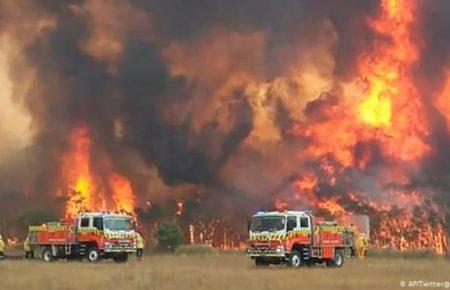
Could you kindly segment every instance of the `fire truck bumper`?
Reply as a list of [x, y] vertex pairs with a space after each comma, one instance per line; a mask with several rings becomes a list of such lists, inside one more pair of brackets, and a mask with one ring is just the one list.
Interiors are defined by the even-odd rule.
[[250, 257], [275, 257], [284, 258], [286, 254], [283, 247], [271, 248], [258, 248], [254, 247], [252, 248], [247, 248], [246, 251], [246, 255]]
[[136, 251], [136, 249], [105, 249], [104, 252], [107, 253], [135, 253]]
[[136, 248], [132, 246], [128, 245], [107, 244], [106, 244], [105, 247], [104, 252], [107, 253], [125, 253], [123, 252], [130, 253], [134, 253], [136, 252]]

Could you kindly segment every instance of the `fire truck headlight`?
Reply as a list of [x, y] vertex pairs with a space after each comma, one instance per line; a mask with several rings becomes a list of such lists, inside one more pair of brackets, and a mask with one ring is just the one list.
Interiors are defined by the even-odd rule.
[[277, 253], [283, 253], [284, 251], [284, 247], [285, 246], [281, 245], [277, 247], [275, 251]]

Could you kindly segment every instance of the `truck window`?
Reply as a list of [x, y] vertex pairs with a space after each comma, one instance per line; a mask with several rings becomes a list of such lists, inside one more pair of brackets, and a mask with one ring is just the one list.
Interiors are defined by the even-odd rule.
[[81, 224], [80, 222], [81, 227], [89, 227], [89, 218], [81, 218]]
[[287, 231], [293, 230], [293, 229], [297, 227], [297, 217], [293, 216], [289, 216], [291, 217], [288, 217], [287, 222]]
[[[286, 223], [286, 218], [283, 216], [257, 216], [252, 219], [250, 226], [250, 230], [253, 232], [273, 231], [277, 231], [285, 229]], [[106, 228], [108, 228], [108, 221], [106, 221]]]
[[101, 217], [94, 217], [93, 220], [93, 226], [99, 230], [103, 231], [103, 218]]
[[300, 220], [300, 227], [303, 228], [309, 228], [309, 221], [307, 217], [301, 217]]
[[134, 226], [132, 221], [130, 218], [112, 217], [107, 217], [105, 220], [105, 228], [109, 230], [123, 230], [128, 231], [132, 230]]

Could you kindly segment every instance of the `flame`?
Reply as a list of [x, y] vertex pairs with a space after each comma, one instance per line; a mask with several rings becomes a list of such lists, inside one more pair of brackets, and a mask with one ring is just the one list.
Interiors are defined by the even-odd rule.
[[[110, 162], [105, 162], [108, 166], [109, 173], [107, 182], [93, 170], [91, 153], [93, 144], [89, 133], [89, 129], [85, 124], [81, 124], [72, 131], [68, 139], [69, 145], [69, 150], [63, 154], [61, 170], [62, 170], [63, 193], [68, 193], [68, 198], [65, 211], [66, 217], [74, 217], [79, 211], [112, 210], [127, 211], [125, 212], [134, 213], [135, 199], [132, 187], [130, 183], [126, 178], [115, 172], [110, 167]], [[111, 192], [107, 191], [109, 187]], [[108, 194], [110, 192], [111, 199]]]
[[194, 242], [195, 230], [195, 226], [191, 224], [189, 226], [189, 241], [192, 245]]
[[176, 213], [179, 217], [180, 216], [183, 214], [184, 207], [184, 203], [182, 202], [177, 202], [177, 206], [178, 208]]
[[[419, 60], [420, 52], [413, 34], [415, 24], [417, 6], [414, 1], [382, 0], [381, 4], [382, 12], [376, 19], [369, 20], [370, 27], [384, 39], [375, 42], [373, 51], [362, 55], [358, 64], [359, 75], [366, 81], [367, 86], [364, 98], [357, 108], [357, 117], [362, 123], [376, 128], [380, 128], [383, 134], [380, 140], [385, 148], [385, 153], [396, 159], [405, 160], [415, 160], [422, 157], [429, 149], [422, 137], [428, 135], [428, 129], [425, 124], [424, 109], [418, 92], [412, 80], [411, 74], [412, 66]], [[412, 123], [410, 118], [416, 118], [417, 122]]]
[[443, 89], [438, 95], [434, 102], [435, 107], [436, 107], [443, 116], [445, 119], [447, 127], [447, 129], [450, 133], [450, 71], [447, 71], [445, 85]]
[[88, 130], [85, 125], [81, 125], [74, 129], [69, 138], [69, 142], [71, 146], [70, 150], [63, 156], [62, 167], [62, 173], [64, 181], [69, 190], [69, 198], [66, 204], [66, 216], [70, 217], [75, 215], [79, 212], [85, 210], [98, 207], [97, 200], [102, 197], [96, 194], [96, 190], [90, 162], [91, 140], [88, 134]]
[[412, 218], [409, 214], [401, 213], [395, 216], [386, 215], [381, 222], [379, 230], [372, 235], [372, 241], [374, 245], [383, 248], [391, 247], [401, 249], [399, 250], [416, 249], [422, 250], [429, 249], [433, 249], [436, 254], [442, 255], [446, 254], [448, 247], [448, 235], [441, 224], [434, 226], [428, 223], [414, 222]]
[[20, 244], [20, 240], [16, 237], [6, 238], [6, 243], [9, 248], [13, 248], [18, 246]]
[[343, 215], [346, 211], [339, 203], [337, 200], [338, 199], [326, 199], [328, 200], [320, 201], [318, 204], [318, 208], [327, 210], [330, 213], [335, 216], [339, 216]]
[[382, 12], [380, 17], [370, 22], [372, 28], [378, 33], [389, 38], [391, 42], [387, 44], [378, 44], [374, 53], [370, 54], [365, 54], [360, 61], [359, 69], [362, 76], [367, 78], [367, 96], [363, 102], [359, 105], [359, 116], [363, 122], [376, 127], [390, 127], [392, 124], [392, 112], [393, 102], [398, 99], [400, 94], [408, 91], [409, 81], [403, 71], [413, 64], [418, 58], [418, 49], [413, 43], [411, 36], [411, 26], [415, 21], [415, 17], [414, 13], [416, 8], [413, 1], [384, 0], [381, 2]]
[[113, 199], [116, 204], [116, 210], [120, 211], [124, 211], [128, 213], [133, 213], [135, 206], [135, 197], [133, 193], [132, 187], [129, 181], [124, 177], [116, 173], [112, 173], [110, 177], [110, 183], [113, 193]]
[[[396, 247], [402, 250], [411, 248], [418, 249], [432, 248], [438, 255], [447, 252], [448, 234], [442, 224], [443, 220], [440, 216], [432, 222], [432, 214], [422, 217], [422, 221], [418, 223], [412, 209], [425, 205], [424, 192], [409, 189], [406, 185], [410, 184], [406, 168], [412, 169], [431, 151], [426, 141], [429, 131], [425, 116], [425, 108], [418, 90], [413, 82], [412, 69], [420, 57], [419, 41], [414, 33], [416, 27], [417, 11], [416, 1], [410, 0], [381, 0], [381, 8], [378, 16], [367, 20], [369, 26], [378, 36], [371, 48], [360, 56], [357, 64], [358, 78], [343, 90], [344, 94], [340, 102], [336, 102], [327, 94], [320, 95], [316, 102], [328, 105], [313, 114], [322, 116], [309, 123], [299, 122], [293, 126], [292, 134], [309, 140], [305, 150], [301, 152], [300, 157], [309, 160], [319, 160], [319, 167], [303, 173], [294, 184], [296, 191], [293, 199], [304, 206], [326, 211], [337, 218], [350, 210], [357, 208], [361, 211], [381, 217], [381, 221], [375, 229], [373, 243], [381, 247]], [[375, 196], [361, 191], [339, 193], [340, 199], [331, 191], [340, 189], [335, 187], [338, 178], [345, 179], [354, 168], [365, 170], [373, 158], [371, 149], [355, 154], [356, 147], [366, 143], [378, 146], [380, 153], [387, 161], [389, 166], [383, 174], [375, 173], [380, 192]], [[450, 93], [450, 75], [443, 90], [435, 99], [435, 105], [450, 125], [450, 106], [448, 101]], [[360, 97], [355, 100], [348, 92]], [[322, 184], [327, 184], [325, 193]]]
[[201, 244], [215, 247], [223, 249], [237, 248], [236, 247], [239, 243], [238, 238], [231, 233], [229, 228], [226, 226], [224, 221], [220, 219], [214, 219], [206, 221], [201, 219], [201, 218], [193, 223], [189, 224], [186, 230], [187, 234], [186, 237], [189, 238], [185, 241], [191, 244]]
[[[311, 175], [306, 175], [299, 178], [295, 183], [295, 187], [297, 188], [297, 192], [300, 193], [307, 195], [313, 195], [315, 189], [317, 185], [317, 179], [314, 175], [310, 174]], [[299, 196], [298, 194], [298, 198], [301, 198], [300, 194]]]
[[274, 203], [274, 206], [277, 211], [281, 211], [288, 210], [290, 207], [288, 203], [284, 201], [277, 199], [276, 199]]

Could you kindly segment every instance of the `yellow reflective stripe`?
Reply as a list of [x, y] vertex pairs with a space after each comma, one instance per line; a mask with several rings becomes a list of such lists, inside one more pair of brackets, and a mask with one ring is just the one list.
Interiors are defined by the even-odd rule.
[[107, 232], [109, 233], [105, 233], [105, 236], [109, 238], [131, 238], [135, 237], [134, 233], [121, 233], [111, 232]]
[[71, 230], [71, 227], [67, 226], [59, 225], [61, 226], [29, 226], [29, 231], [38, 231], [36, 232], [43, 231], [66, 231]]
[[102, 235], [103, 233], [103, 231], [99, 230], [96, 228], [78, 228], [78, 233], [81, 234], [91, 234]]
[[250, 239], [253, 240], [260, 241], [279, 240], [284, 240], [300, 235], [306, 235], [310, 233], [310, 229], [300, 229], [289, 232], [290, 233], [276, 234], [262, 235], [260, 236], [253, 234], [250, 235]]
[[354, 227], [350, 226], [319, 226], [322, 231], [335, 232], [341, 232], [348, 231], [352, 232], [354, 231]]
[[[312, 234], [310, 229], [297, 229], [288, 233], [280, 234], [259, 235], [255, 234], [250, 234], [249, 239], [252, 240], [261, 241], [280, 240], [284, 240], [289, 239], [296, 236]], [[317, 234], [319, 230], [321, 231], [338, 233], [346, 231], [354, 232], [354, 227], [348, 226], [334, 226], [320, 225], [315, 228], [315, 234]]]

